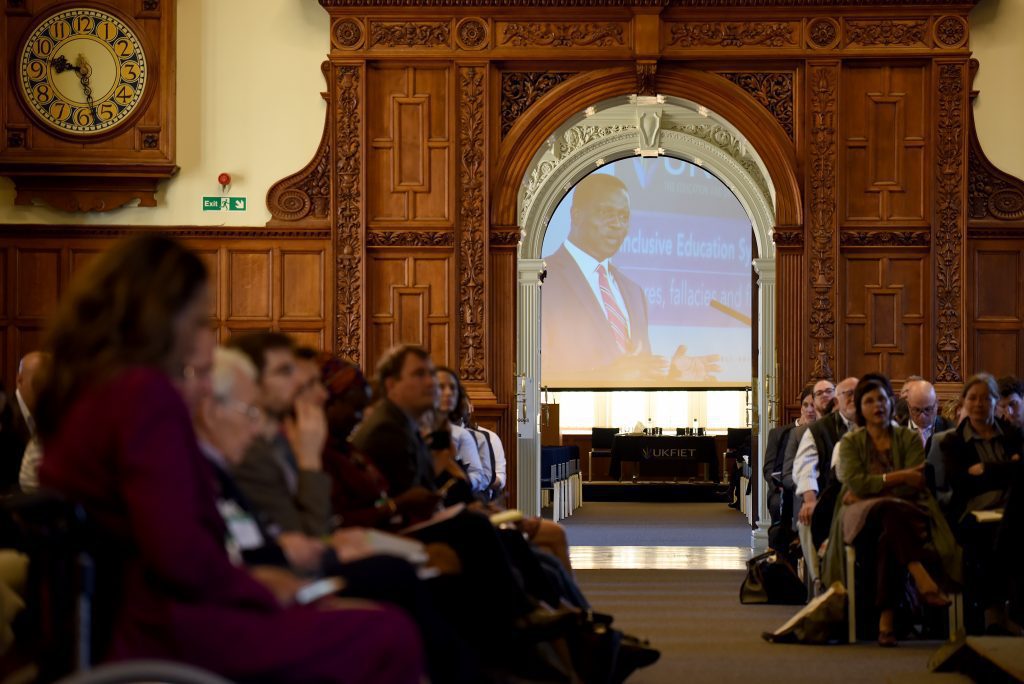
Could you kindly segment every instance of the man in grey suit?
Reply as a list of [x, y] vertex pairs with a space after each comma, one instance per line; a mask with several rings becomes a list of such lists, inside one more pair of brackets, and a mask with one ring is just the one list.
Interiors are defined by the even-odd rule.
[[543, 375], [545, 384], [553, 386], [590, 386], [598, 379], [600, 384], [619, 382], [627, 386], [648, 381], [662, 381], [667, 377], [677, 379], [711, 380], [719, 369], [717, 355], [688, 357], [681, 345], [669, 366], [663, 357], [652, 355], [649, 335], [647, 298], [642, 288], [611, 262], [630, 231], [630, 201], [626, 185], [615, 176], [594, 173], [579, 182], [574, 191], [570, 213], [571, 228], [568, 238], [546, 261], [548, 274], [543, 287], [542, 338]]

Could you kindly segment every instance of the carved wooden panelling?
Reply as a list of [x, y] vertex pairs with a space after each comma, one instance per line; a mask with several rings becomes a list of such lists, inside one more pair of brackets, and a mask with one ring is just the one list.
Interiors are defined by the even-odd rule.
[[418, 47], [430, 48], [445, 47], [451, 47], [451, 21], [405, 21], [397, 22], [371, 21], [369, 47], [379, 46], [389, 48], [401, 47], [405, 48]]
[[[301, 342], [323, 349], [330, 329], [324, 288], [334, 276], [324, 273], [329, 244], [327, 240], [297, 240], [280, 236], [276, 239], [227, 238], [219, 239], [204, 238], [182, 239], [182, 243], [195, 252], [208, 268], [211, 305], [210, 314], [222, 342], [233, 334], [261, 330], [280, 330], [291, 333]], [[77, 228], [78, 236], [38, 238], [34, 229], [23, 233], [8, 229], [0, 239], [0, 335], [0, 380], [13, 379], [20, 356], [40, 347], [49, 320], [68, 286], [113, 240], [98, 230], [99, 236], [85, 238], [86, 229]], [[188, 232], [193, 229], [170, 229], [166, 232]], [[138, 232], [138, 227], [127, 227], [126, 233]]]
[[526, 72], [516, 71], [501, 73], [501, 134], [503, 138], [509, 131], [515, 122], [530, 106], [546, 93], [556, 86], [574, 75], [574, 72]]
[[59, 294], [62, 288], [61, 267], [61, 253], [59, 249], [22, 248], [14, 250], [14, 280], [16, 284], [14, 315], [20, 319], [31, 318], [45, 319], [56, 307]]
[[485, 183], [485, 135], [486, 67], [481, 65], [458, 68], [459, 155], [458, 270], [460, 296], [458, 304], [458, 348], [459, 368], [463, 381], [483, 382], [485, 378], [486, 356], [486, 258], [487, 245]]
[[497, 21], [496, 26], [496, 45], [500, 47], [523, 48], [579, 48], [604, 49], [627, 46], [629, 38], [628, 24], [620, 22], [513, 22]]
[[280, 289], [280, 320], [315, 320], [324, 318], [323, 293], [325, 280], [324, 267], [324, 255], [322, 251], [303, 252], [282, 250], [280, 260], [281, 266]]
[[667, 35], [666, 46], [682, 48], [785, 48], [798, 46], [800, 41], [800, 23], [792, 21], [738, 21], [736, 22], [683, 22], [666, 25]]
[[845, 24], [845, 44], [850, 47], [929, 47], [929, 20], [926, 18], [916, 19], [846, 19]]
[[926, 170], [929, 96], [927, 70], [922, 66], [871, 66], [844, 68], [841, 104], [844, 117], [844, 129], [841, 167], [845, 173], [842, 223], [865, 221], [872, 224], [901, 223], [925, 224], [927, 220], [926, 197], [930, 174]]
[[335, 288], [335, 353], [359, 364], [362, 360], [363, 301], [362, 296], [362, 246], [364, 198], [361, 193], [363, 168], [362, 155], [363, 128], [362, 124], [364, 72], [361, 66], [343, 65], [336, 68], [334, 82], [335, 103], [333, 128], [335, 149], [335, 197], [334, 238], [336, 283]]
[[969, 221], [974, 222], [997, 222], [1007, 226], [1016, 222], [1020, 235], [1024, 235], [1024, 182], [1000, 170], [988, 160], [978, 139], [972, 115], [969, 136], [969, 158], [968, 203]]
[[810, 320], [811, 356], [813, 360], [812, 378], [833, 377], [832, 366], [835, 359], [835, 255], [836, 214], [838, 113], [837, 108], [839, 72], [838, 63], [815, 64], [809, 69], [808, 82], [811, 119], [809, 141], [809, 171], [808, 230], [809, 279], [811, 302]]
[[936, 172], [934, 246], [936, 273], [937, 325], [935, 378], [940, 382], [961, 382], [963, 378], [962, 344], [964, 340], [962, 262], [966, 239], [966, 167], [967, 163], [966, 98], [966, 62], [939, 63], [937, 70], [938, 91], [936, 119]]
[[371, 225], [404, 222], [451, 222], [451, 190], [449, 186], [449, 164], [452, 158], [452, 140], [449, 121], [450, 72], [446, 67], [403, 67], [373, 68], [368, 71], [367, 106], [376, 115], [367, 119], [368, 152], [367, 189], [368, 219]]
[[986, 371], [997, 375], [1021, 375], [1024, 370], [1024, 348], [1021, 337], [1024, 323], [1024, 243], [1018, 240], [973, 240], [969, 242], [968, 272], [970, 281], [967, 311], [968, 319], [967, 347], [969, 351], [966, 373]]
[[843, 284], [840, 358], [844, 359], [842, 377], [870, 372], [882, 372], [895, 379], [925, 374], [929, 366], [927, 315], [930, 305], [929, 259], [921, 254], [906, 256], [844, 255], [841, 280]]
[[791, 140], [794, 136], [794, 125], [793, 121], [794, 99], [793, 87], [794, 79], [794, 72], [719, 72], [723, 76], [738, 85], [751, 95], [773, 115], [786, 132]]
[[368, 331], [366, 368], [373, 368], [386, 350], [397, 343], [411, 343], [423, 345], [431, 354], [436, 365], [451, 365], [450, 349], [453, 342], [452, 332], [453, 260], [449, 254], [414, 255], [407, 251], [391, 250], [375, 251], [369, 254], [367, 263]]
[[228, 255], [227, 276], [227, 288], [228, 296], [227, 317], [229, 321], [244, 319], [259, 319], [270, 320], [272, 316], [271, 306], [272, 294], [272, 259], [271, 248], [257, 251], [231, 250]]

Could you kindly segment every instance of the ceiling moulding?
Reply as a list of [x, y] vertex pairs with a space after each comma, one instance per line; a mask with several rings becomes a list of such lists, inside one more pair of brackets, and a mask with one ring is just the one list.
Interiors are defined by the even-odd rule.
[[590, 7], [609, 8], [652, 7], [699, 7], [704, 8], [757, 7], [892, 7], [929, 5], [973, 7], [978, 0], [754, 0], [318, 0], [324, 8], [434, 8], [438, 7], [453, 8], [474, 8], [485, 7], [504, 8], [527, 7], [556, 8]]

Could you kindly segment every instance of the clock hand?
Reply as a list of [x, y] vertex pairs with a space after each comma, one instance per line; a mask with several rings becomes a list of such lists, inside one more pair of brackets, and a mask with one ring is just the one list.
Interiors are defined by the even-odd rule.
[[94, 103], [92, 95], [92, 89], [89, 82], [92, 69], [85, 59], [84, 55], [79, 54], [77, 61], [77, 66], [75, 69], [80, 76], [80, 80], [87, 103], [93, 115], [93, 119], [94, 123], [99, 123], [99, 118]]

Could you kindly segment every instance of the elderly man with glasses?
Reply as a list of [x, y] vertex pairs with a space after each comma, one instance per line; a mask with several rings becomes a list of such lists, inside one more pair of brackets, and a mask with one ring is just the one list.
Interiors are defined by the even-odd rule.
[[938, 433], [953, 427], [939, 413], [939, 406], [934, 386], [926, 380], [917, 380], [903, 385], [907, 390], [906, 399], [909, 417], [902, 425], [918, 433], [927, 454], [929, 452], [933, 436]]

